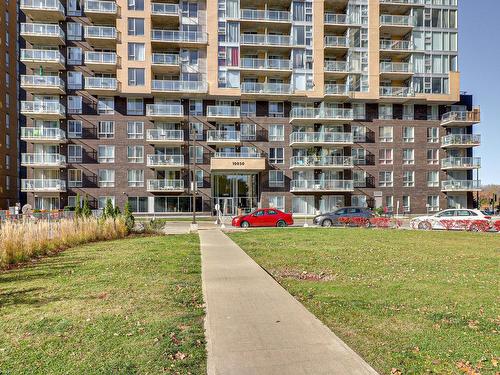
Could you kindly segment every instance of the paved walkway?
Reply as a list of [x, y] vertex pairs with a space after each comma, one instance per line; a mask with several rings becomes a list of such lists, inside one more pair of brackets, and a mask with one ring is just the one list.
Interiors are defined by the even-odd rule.
[[275, 374], [284, 375], [307, 374], [349, 375], [376, 374], [376, 372], [288, 293], [233, 242], [218, 229], [199, 231], [202, 255], [202, 273], [204, 297], [207, 305], [206, 331], [208, 344], [208, 375], [238, 375], [255, 374], [262, 375]]

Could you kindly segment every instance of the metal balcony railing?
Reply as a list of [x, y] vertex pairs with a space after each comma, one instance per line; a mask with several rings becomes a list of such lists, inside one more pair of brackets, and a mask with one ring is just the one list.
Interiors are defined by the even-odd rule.
[[263, 154], [256, 152], [215, 152], [213, 156], [215, 158], [261, 158]]
[[293, 92], [291, 84], [279, 83], [265, 83], [245, 82], [241, 83], [241, 92], [244, 93], [269, 94], [292, 94]]
[[91, 89], [108, 90], [113, 91], [117, 90], [118, 86], [118, 82], [116, 78], [104, 77], [85, 77], [85, 88], [87, 89]]
[[325, 13], [324, 22], [325, 24], [330, 25], [355, 25], [360, 23], [358, 22], [357, 22], [351, 17], [346, 14]]
[[351, 191], [355, 188], [352, 180], [291, 180], [291, 191]]
[[353, 167], [353, 158], [349, 156], [295, 156], [290, 159], [290, 166], [295, 168], [302, 167], [319, 167], [317, 168], [326, 167]]
[[291, 109], [290, 114], [290, 118], [295, 119], [313, 119], [324, 120], [333, 119], [346, 120], [353, 119], [353, 110], [344, 108], [298, 108], [296, 107]]
[[117, 54], [114, 52], [103, 52], [89, 51], [85, 51], [85, 63], [96, 64], [103, 64], [116, 65], [117, 63]]
[[415, 94], [412, 88], [408, 87], [399, 87], [381, 86], [380, 89], [380, 96], [387, 97], [411, 97], [415, 96]]
[[380, 65], [380, 71], [383, 73], [413, 73], [413, 66], [411, 63], [399, 62], [381, 62]]
[[155, 65], [179, 65], [179, 56], [178, 54], [166, 53], [153, 53], [152, 56], [152, 64]]
[[241, 136], [239, 131], [216, 130], [208, 130], [207, 133], [207, 142], [240, 142], [241, 140]]
[[408, 26], [413, 27], [415, 24], [415, 18], [411, 16], [393, 15], [381, 15], [380, 18], [380, 23], [381, 25], [390, 26]]
[[51, 114], [63, 116], [65, 115], [65, 107], [58, 102], [54, 101], [21, 101], [21, 113], [32, 114]]
[[481, 142], [481, 136], [478, 134], [450, 134], [442, 137], [441, 141], [441, 145], [443, 146], [466, 145], [470, 145], [471, 147], [475, 146], [479, 146]]
[[287, 22], [291, 22], [291, 13], [287, 11], [262, 10], [241, 9], [240, 14], [240, 19], [245, 20], [266, 21]]
[[442, 190], [450, 191], [479, 190], [481, 189], [481, 181], [479, 180], [447, 180], [441, 182], [441, 186]]
[[261, 34], [240, 34], [240, 43], [244, 45], [274, 46], [291, 46], [291, 39], [290, 35], [283, 35]]
[[290, 144], [296, 143], [325, 144], [325, 143], [340, 144], [346, 144], [353, 143], [353, 137], [352, 133], [342, 132], [294, 132], [290, 134]]
[[65, 139], [65, 133], [62, 129], [58, 128], [51, 128], [29, 127], [21, 127], [21, 139], [29, 141], [30, 140], [41, 140], [56, 141], [60, 141]]
[[161, 42], [175, 42], [198, 43], [207, 43], [207, 33], [203, 32], [191, 31], [167, 30], [162, 30], [154, 29], [151, 33], [151, 40]]
[[381, 50], [398, 51], [413, 51], [414, 47], [413, 42], [405, 40], [381, 40], [380, 43], [380, 48]]
[[188, 81], [166, 80], [152, 80], [152, 91], [171, 92], [198, 92], [200, 93], [207, 92], [208, 86], [207, 82], [201, 81]]
[[59, 154], [37, 153], [21, 153], [21, 165], [33, 166], [37, 165], [42, 166], [62, 166], [66, 164], [66, 156]]
[[32, 87], [37, 88], [54, 88], [64, 90], [64, 83], [60, 77], [56, 76], [51, 76], [29, 75], [22, 75], [20, 85], [24, 88]]
[[147, 182], [147, 191], [176, 191], [184, 189], [184, 180], [178, 179], [148, 179]]
[[476, 169], [481, 167], [481, 157], [449, 157], [441, 160], [441, 168], [455, 168], [472, 169]]
[[226, 117], [233, 118], [240, 117], [240, 107], [232, 106], [217, 105], [215, 106], [207, 106], [207, 117]]
[[146, 107], [146, 112], [147, 116], [157, 116], [176, 117], [180, 117], [184, 115], [184, 110], [182, 105], [170, 104], [148, 104]]
[[66, 191], [66, 181], [59, 179], [21, 179], [21, 191], [52, 191], [61, 192]]
[[163, 3], [151, 3], [151, 13], [154, 15], [168, 15], [177, 16], [180, 14], [179, 11], [179, 5], [177, 4]]
[[330, 95], [347, 95], [349, 92], [349, 86], [344, 84], [325, 84], [325, 94]]
[[89, 0], [85, 0], [85, 4], [84, 6], [85, 12], [93, 13], [97, 13], [116, 14], [117, 12], [117, 5], [115, 1], [111, 1]]
[[345, 48], [349, 47], [348, 38], [343, 36], [339, 36], [329, 35], [324, 37], [324, 42], [326, 47], [338, 47]]
[[50, 37], [54, 37], [64, 39], [65, 35], [63, 31], [59, 25], [53, 24], [29, 23], [21, 23], [20, 34], [22, 36], [31, 36]]
[[403, 5], [407, 4], [408, 5], [424, 5], [424, 0], [380, 0], [380, 4], [388, 4]]
[[65, 60], [64, 56], [57, 50], [32, 49], [21, 49], [21, 61], [25, 62], [48, 63], [57, 63], [64, 64]]
[[146, 135], [146, 139], [149, 141], [171, 141], [180, 142], [184, 141], [184, 134], [183, 130], [174, 130], [154, 129], [148, 129]]
[[175, 154], [174, 155], [156, 154], [147, 154], [147, 165], [151, 167], [180, 167], [184, 166], [184, 156]]
[[473, 111], [453, 111], [445, 113], [442, 117], [441, 123], [444, 124], [451, 122], [468, 122], [473, 123], [480, 122], [480, 110], [475, 110]]
[[240, 63], [240, 67], [246, 69], [262, 69], [285, 70], [291, 70], [292, 66], [291, 65], [291, 61], [287, 59], [269, 59], [247, 58], [241, 58]]
[[58, 11], [64, 14], [64, 8], [60, 1], [56, 0], [20, 0], [20, 8], [23, 9], [35, 10], [54, 11]]
[[105, 39], [117, 39], [117, 31], [115, 27], [109, 26], [85, 26], [84, 29], [84, 38]]

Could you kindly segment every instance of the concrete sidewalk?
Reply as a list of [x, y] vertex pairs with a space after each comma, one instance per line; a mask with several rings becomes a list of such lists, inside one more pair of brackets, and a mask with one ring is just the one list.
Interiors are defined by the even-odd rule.
[[207, 309], [206, 325], [208, 357], [208, 375], [278, 374], [283, 375], [306, 374], [340, 374], [345, 375], [356, 374], [376, 374], [376, 372], [288, 293], [233, 242], [218, 229], [199, 231], [201, 245], [203, 290]]

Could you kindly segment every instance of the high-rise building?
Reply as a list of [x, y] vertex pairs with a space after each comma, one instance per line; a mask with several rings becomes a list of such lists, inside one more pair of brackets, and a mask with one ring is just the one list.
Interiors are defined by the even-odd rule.
[[108, 197], [121, 207], [127, 199], [137, 213], [179, 213], [191, 211], [191, 187], [196, 186], [196, 210], [211, 213], [217, 203], [225, 214], [270, 206], [297, 213], [311, 214], [343, 205], [382, 207], [399, 212], [419, 213], [451, 207], [471, 207], [481, 183], [477, 179], [480, 160], [472, 155], [481, 140], [473, 131], [473, 125], [479, 122], [479, 110], [472, 107], [472, 97], [460, 95], [457, 36], [457, 0], [201, 0], [179, 1], [121, 0], [111, 1], [89, 0], [20, 0], [21, 8], [28, 20], [19, 27], [27, 44], [20, 57], [29, 72], [21, 78], [21, 86], [27, 93], [27, 100], [21, 103], [21, 112], [27, 119], [20, 138], [27, 143], [27, 152], [21, 156], [29, 178], [20, 181], [30, 203], [37, 209], [56, 209], [76, 205], [76, 194], [87, 196], [94, 207], [102, 207]]
[[18, 109], [17, 64], [17, 9], [16, 0], [5, 0], [0, 3], [0, 22], [2, 26], [0, 28], [0, 209], [6, 209], [18, 202], [18, 143]]

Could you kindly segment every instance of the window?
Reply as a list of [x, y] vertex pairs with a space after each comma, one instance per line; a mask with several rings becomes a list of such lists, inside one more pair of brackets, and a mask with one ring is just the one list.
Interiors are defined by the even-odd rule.
[[8, 176], [5, 176], [5, 190], [9, 191], [10, 189], [10, 176], [6, 175]]
[[68, 89], [75, 90], [82, 89], [82, 73], [80, 72], [73, 71], [68, 71], [67, 73], [67, 77], [68, 81], [67, 83]]
[[127, 138], [130, 139], [143, 139], [144, 137], [144, 124], [143, 122], [135, 121], [129, 121], [127, 124]]
[[77, 41], [82, 39], [82, 24], [77, 22], [67, 22], [67, 39], [69, 40], [73, 40]]
[[80, 145], [75, 145], [71, 144], [69, 145], [68, 146], [68, 162], [71, 163], [81, 163], [82, 161], [82, 146]]
[[203, 140], [203, 123], [190, 123], [190, 139], [193, 139], [193, 135], [195, 139], [196, 140]]
[[135, 36], [143, 36], [144, 34], [144, 19], [140, 18], [128, 18], [128, 35]]
[[68, 64], [71, 65], [81, 65], [82, 63], [82, 48], [78, 47], [69, 47], [67, 48], [67, 52]]
[[127, 115], [143, 115], [144, 113], [143, 109], [144, 107], [142, 98], [127, 98]]
[[403, 164], [413, 164], [415, 163], [414, 156], [414, 149], [405, 149], [407, 148], [403, 149]]
[[131, 86], [144, 86], [145, 84], [145, 69], [143, 68], [129, 68], [128, 71], [128, 84]]
[[414, 120], [414, 105], [412, 104], [406, 104], [404, 105], [403, 106], [403, 119], [406, 120]]
[[269, 125], [269, 141], [284, 141], [284, 125], [280, 124], [273, 124]]
[[68, 196], [68, 206], [72, 207], [76, 207], [77, 205], [81, 207], [83, 206], [84, 199], [85, 198], [80, 196], [80, 202], [77, 203], [76, 196]]
[[144, 185], [144, 171], [142, 170], [128, 170], [128, 187], [143, 187]]
[[272, 164], [284, 164], [284, 148], [270, 148], [269, 153], [269, 163]]
[[101, 163], [114, 163], [115, 161], [115, 146], [107, 145], [99, 145], [98, 148], [98, 162]]
[[182, 3], [182, 14], [184, 17], [197, 18], [198, 14], [198, 3], [196, 2], [191, 2], [185, 1], [183, 2]]
[[98, 209], [104, 209], [108, 200], [112, 200], [111, 201], [114, 207], [115, 203], [115, 197], [113, 196], [99, 196], [98, 199]]
[[353, 170], [353, 179], [354, 187], [366, 187], [366, 172], [362, 170]]
[[143, 43], [135, 43], [129, 42], [128, 45], [128, 59], [132, 61], [145, 61], [145, 44]]
[[269, 187], [283, 187], [284, 185], [284, 172], [281, 170], [270, 170], [269, 173]]
[[404, 171], [403, 174], [403, 187], [414, 187], [415, 183], [414, 178], [415, 174], [414, 171]]
[[352, 195], [351, 200], [351, 202], [352, 206], [361, 207], [366, 207], [368, 206], [367, 202], [367, 198], [366, 195]]
[[353, 138], [354, 142], [365, 142], [366, 140], [366, 127], [364, 126], [358, 125], [354, 125], [352, 126], [352, 130]]
[[68, 113], [73, 114], [81, 114], [82, 112], [82, 97], [80, 96], [69, 96], [67, 97], [68, 105]]
[[432, 165], [439, 164], [439, 150], [437, 149], [427, 149], [427, 163]]
[[68, 138], [81, 138], [82, 136], [82, 121], [78, 120], [68, 120]]
[[389, 196], [385, 196], [385, 206], [383, 207], [386, 207], [388, 212], [392, 212], [393, 210], [393, 196], [391, 195]]
[[5, 155], [5, 169], [10, 169], [10, 163], [11, 165], [10, 159], [11, 161], [10, 156], [11, 155]]
[[427, 174], [427, 186], [430, 187], [438, 187], [439, 185], [439, 175], [438, 171], [428, 171]]
[[407, 126], [403, 127], [403, 142], [410, 143], [414, 142], [414, 127], [405, 127]]
[[393, 109], [392, 104], [379, 104], [379, 119], [393, 119]]
[[365, 103], [353, 103], [352, 105], [354, 117], [356, 119], [365, 119], [366, 117], [366, 107]]
[[381, 171], [383, 172], [379, 172], [379, 186], [382, 187], [392, 187], [393, 185], [393, 173], [390, 171]]
[[189, 114], [193, 116], [202, 116], [203, 114], [203, 101], [201, 100], [190, 100], [189, 103]]
[[435, 127], [429, 127], [431, 128], [427, 128], [427, 142], [431, 143], [435, 143], [439, 142], [439, 128]]
[[382, 142], [393, 142], [393, 127], [391, 126], [380, 126], [379, 129], [379, 141]]
[[98, 137], [101, 138], [114, 138], [114, 133], [115, 125], [114, 121], [99, 121], [98, 126]]
[[102, 169], [98, 171], [98, 183], [99, 187], [114, 187], [115, 185], [115, 170]]
[[201, 146], [190, 146], [189, 149], [189, 154], [190, 162], [193, 156], [193, 147], [196, 147], [196, 154], [195, 163], [203, 163], [203, 147]]
[[391, 149], [380, 149], [379, 152], [379, 163], [382, 164], [393, 164], [393, 150]]
[[10, 134], [6, 134], [5, 137], [5, 147], [8, 149], [10, 149]]
[[142, 146], [128, 146], [127, 153], [127, 159], [129, 163], [143, 163], [144, 161], [144, 147]]
[[200, 169], [198, 169], [195, 171], [195, 175], [196, 187], [199, 188], [203, 188], [204, 180], [204, 171]]
[[148, 212], [148, 197], [128, 197], [128, 201], [132, 212], [139, 212], [144, 213]]
[[284, 117], [284, 103], [282, 102], [269, 102], [268, 108], [269, 110], [269, 116], [272, 117]]
[[353, 160], [354, 165], [365, 165], [366, 163], [366, 150], [362, 148], [352, 148], [352, 153], [351, 153]]
[[283, 196], [279, 196], [273, 195], [268, 197], [268, 205], [270, 208], [274, 208], [278, 210], [285, 211], [285, 197]]
[[128, 0], [128, 10], [139, 11], [143, 11], [144, 9], [144, 0]]
[[439, 196], [435, 195], [430, 195], [432, 196], [427, 196], [427, 207], [429, 211], [439, 211]]
[[256, 102], [254, 101], [242, 101], [240, 105], [241, 109], [241, 114], [242, 116], [255, 117], [256, 115]]
[[411, 211], [411, 206], [410, 202], [411, 200], [410, 196], [407, 195], [403, 195], [402, 198], [403, 213], [407, 213]]
[[98, 100], [97, 110], [98, 114], [114, 114], [114, 97], [99, 97]]
[[256, 139], [256, 125], [257, 124], [254, 123], [250, 124], [241, 124], [240, 127], [241, 140], [244, 141], [252, 141]]
[[81, 187], [83, 186], [82, 179], [82, 170], [78, 169], [68, 169], [68, 186], [71, 187]]

